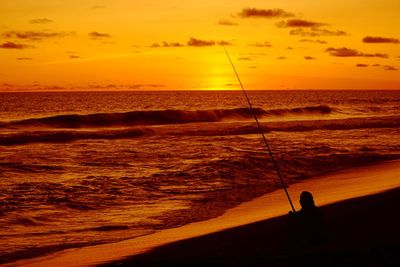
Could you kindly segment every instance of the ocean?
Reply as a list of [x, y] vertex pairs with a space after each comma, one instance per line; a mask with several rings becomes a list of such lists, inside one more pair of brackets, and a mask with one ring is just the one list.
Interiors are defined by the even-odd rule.
[[[0, 93], [0, 263], [35, 257], [68, 248], [115, 242], [218, 216], [231, 207], [281, 187], [279, 181], [242, 92], [237, 91], [155, 91], [151, 92], [64, 92]], [[248, 91], [249, 95], [286, 183], [291, 184], [304, 179], [346, 168], [400, 158], [400, 91]]]

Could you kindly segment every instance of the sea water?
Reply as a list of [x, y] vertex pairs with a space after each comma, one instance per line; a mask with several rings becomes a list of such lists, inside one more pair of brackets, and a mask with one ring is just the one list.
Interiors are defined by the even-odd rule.
[[[236, 91], [166, 91], [162, 92], [58, 92], [36, 93], [0, 93], [0, 264], [22, 258], [31, 258], [67, 248], [114, 242], [218, 216], [235, 205], [279, 188], [279, 181], [242, 92]], [[374, 162], [400, 158], [400, 91], [248, 91], [249, 95], [285, 181], [289, 184], [318, 175], [349, 167], [370, 164]]]

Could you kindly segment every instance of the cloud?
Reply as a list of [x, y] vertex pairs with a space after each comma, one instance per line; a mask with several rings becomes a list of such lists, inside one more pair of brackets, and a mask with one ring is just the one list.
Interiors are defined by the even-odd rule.
[[39, 84], [37, 81], [32, 84], [8, 84], [6, 83], [0, 84], [1, 89], [6, 89], [12, 91], [80, 91], [89, 89], [102, 91], [107, 90], [113, 90], [118, 89], [123, 90], [132, 89], [130, 90], [145, 89], [159, 89], [167, 87], [163, 84], [103, 84], [105, 85], [95, 83], [91, 83], [83, 85], [71, 85], [63, 87], [56, 85], [51, 85]]
[[254, 44], [252, 44], [252, 46], [259, 47], [271, 47], [273, 46], [269, 43], [271, 42], [258, 42]]
[[253, 52], [249, 53], [241, 53], [241, 55], [256, 56], [264, 56], [267, 54], [263, 53], [256, 53]]
[[211, 40], [210, 41], [193, 38], [190, 38], [190, 39], [187, 43], [188, 46], [198, 47], [211, 46], [215, 45], [215, 41]]
[[276, 22], [276, 26], [281, 28], [298, 27], [306, 27], [315, 28], [323, 26], [325, 26], [328, 24], [316, 22], [298, 19], [292, 19], [285, 21], [281, 21], [277, 23]]
[[375, 67], [382, 66], [379, 64], [374, 64], [371, 66]]
[[304, 37], [309, 37], [328, 36], [343, 36], [348, 35], [348, 33], [340, 30], [334, 31], [326, 29], [312, 28], [307, 30], [300, 28], [298, 29], [294, 29], [289, 32], [290, 35], [298, 35]]
[[69, 58], [72, 59], [80, 59], [81, 57], [77, 55], [69, 55]]
[[286, 49], [291, 50], [293, 50], [293, 47], [288, 46], [287, 48], [286, 46]]
[[98, 39], [111, 38], [111, 35], [106, 33], [102, 33], [95, 31], [88, 33], [88, 36], [92, 39]]
[[133, 89], [150, 88], [162, 88], [166, 86], [167, 85], [161, 84], [134, 84], [130, 85], [125, 86], [129, 89]]
[[227, 41], [221, 40], [222, 41], [217, 41], [217, 44], [221, 46], [228, 46], [232, 45], [232, 43]]
[[249, 57], [241, 57], [237, 59], [240, 61], [251, 61], [253, 60]]
[[362, 39], [362, 41], [365, 43], [397, 43], [395, 44], [400, 43], [400, 41], [398, 39], [394, 38], [378, 37], [367, 36]]
[[314, 60], [317, 59], [311, 56], [304, 56], [304, 59], [307, 60]]
[[[22, 91], [20, 92], [29, 91], [48, 91], [52, 90], [55, 91], [60, 91], [69, 90], [67, 88], [54, 85], [42, 85], [35, 82], [36, 83], [30, 84], [4, 84], [0, 85], [4, 88], [1, 89], [6, 89], [6, 90], [15, 92]], [[70, 89], [74, 89], [72, 88], [68, 88]]]
[[343, 57], [350, 57], [361, 56], [359, 52], [357, 50], [351, 49], [349, 49], [344, 47], [342, 48], [329, 48], [325, 50], [325, 51], [330, 53], [332, 56]]
[[40, 18], [36, 19], [33, 19], [29, 21], [32, 24], [45, 24], [54, 22], [55, 21], [45, 18]]
[[153, 44], [148, 47], [154, 48], [158, 48], [162, 46], [158, 43], [153, 43]]
[[374, 57], [382, 58], [386, 58], [390, 57], [386, 54], [379, 53], [376, 53], [372, 54], [364, 54], [361, 56], [366, 57]]
[[292, 17], [295, 15], [294, 14], [287, 12], [282, 9], [266, 9], [248, 8], [244, 8], [238, 15], [239, 17], [246, 18], [279, 18]]
[[[191, 47], [202, 47], [218, 45], [223, 46], [227, 46], [232, 45], [232, 43], [227, 41], [222, 40], [218, 41], [212, 40], [203, 40], [191, 37], [187, 42], [186, 46]], [[154, 48], [171, 47], [184, 47], [185, 45], [181, 43], [177, 42], [168, 42], [164, 41], [161, 43], [154, 43], [148, 47]]]
[[157, 43], [153, 43], [153, 44], [149, 46], [153, 48], [166, 47], [182, 47], [185, 45], [178, 42], [165, 42], [165, 41], [163, 42], [161, 44]]
[[281, 56], [276, 59], [281, 60], [286, 59], [286, 57], [282, 56]]
[[386, 54], [375, 53], [373, 54], [363, 53], [358, 51], [354, 49], [351, 49], [344, 47], [340, 48], [329, 48], [324, 51], [328, 52], [331, 56], [342, 57], [373, 57], [384, 58], [388, 58], [388, 55]]
[[397, 71], [398, 69], [396, 67], [392, 66], [384, 66], [384, 70], [387, 71]]
[[30, 48], [34, 48], [34, 46], [24, 44], [20, 44], [12, 42], [6, 42], [2, 44], [0, 44], [0, 48], [7, 49], [21, 49], [19, 50]]
[[220, 20], [218, 23], [218, 25], [229, 26], [237, 26], [238, 24], [229, 20], [223, 19], [224, 20]]
[[28, 40], [33, 41], [42, 40], [46, 38], [57, 38], [62, 37], [73, 34], [74, 33], [54, 32], [33, 31], [9, 31], [2, 34], [3, 39], [4, 38], [12, 38]]
[[15, 59], [20, 60], [22, 61], [25, 60], [33, 60], [33, 58], [27, 57], [20, 57]]
[[358, 67], [367, 67], [370, 65], [366, 64], [359, 63], [354, 66]]
[[323, 40], [319, 40], [307, 39], [302, 39], [298, 41], [303, 42], [316, 43], [323, 44], [327, 44], [327, 42]]
[[163, 84], [110, 84], [102, 85], [95, 83], [93, 84], [89, 84], [89, 86], [87, 86], [91, 89], [98, 90], [112, 90], [119, 89], [124, 90], [129, 89], [136, 90], [134, 89], [153, 88], [162, 88], [166, 86]]

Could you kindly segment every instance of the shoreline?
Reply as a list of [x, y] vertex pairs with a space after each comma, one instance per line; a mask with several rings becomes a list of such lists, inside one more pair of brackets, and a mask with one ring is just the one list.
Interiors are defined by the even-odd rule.
[[350, 199], [323, 206], [319, 208], [322, 215], [326, 232], [326, 237], [317, 243], [308, 241], [303, 232], [298, 232], [299, 228], [293, 216], [285, 215], [201, 236], [174, 242], [154, 249], [144, 254], [130, 256], [116, 261], [101, 264], [102, 267], [123, 266], [232, 266], [360, 266], [400, 266], [400, 232], [398, 228], [400, 224], [400, 217], [393, 213], [400, 201], [400, 187], [388, 191]]
[[[223, 215], [209, 220], [193, 223], [176, 228], [167, 229], [153, 234], [119, 242], [89, 247], [70, 249], [41, 257], [9, 263], [4, 266], [72, 266], [95, 265], [118, 260], [122, 258], [147, 252], [155, 248], [178, 241], [218, 232], [231, 228], [241, 226], [287, 214], [290, 208], [282, 189], [275, 191], [239, 205], [226, 211]], [[322, 206], [344, 200], [373, 194], [400, 186], [400, 160], [394, 160], [362, 167], [356, 167], [317, 177], [312, 178], [290, 185], [289, 190], [295, 204], [296, 210], [298, 210], [297, 197], [301, 191], [307, 190], [312, 192], [318, 206]]]

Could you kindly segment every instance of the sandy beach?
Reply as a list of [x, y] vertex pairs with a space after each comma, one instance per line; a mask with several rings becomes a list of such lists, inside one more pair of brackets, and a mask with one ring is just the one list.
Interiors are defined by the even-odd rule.
[[242, 204], [211, 220], [193, 223], [180, 227], [161, 231], [157, 233], [117, 243], [67, 250], [43, 257], [11, 263], [5, 266], [86, 266], [104, 264], [131, 266], [160, 266], [192, 265], [205, 266], [236, 266], [263, 265], [280, 266], [292, 265], [297, 262], [304, 265], [312, 264], [330, 266], [344, 265], [375, 266], [390, 265], [398, 260], [395, 254], [399, 252], [399, 216], [395, 213], [400, 196], [400, 162], [396, 160], [363, 167], [354, 168], [310, 179], [291, 185], [289, 191], [295, 200], [297, 211], [299, 207], [297, 199], [301, 191], [306, 190], [313, 192], [317, 205], [321, 207], [326, 218], [330, 239], [324, 246], [310, 248], [291, 243], [287, 230], [288, 212], [290, 208], [281, 189]]
[[101, 266], [399, 266], [400, 238], [400, 232], [398, 228], [400, 224], [400, 218], [395, 212], [397, 204], [400, 200], [400, 187], [386, 192], [344, 201], [322, 207], [322, 211], [326, 220], [329, 236], [327, 240], [320, 244], [310, 244], [296, 240], [291, 234], [290, 223], [291, 218], [287, 215], [199, 237], [176, 242], [153, 250], [147, 253], [111, 263]]

